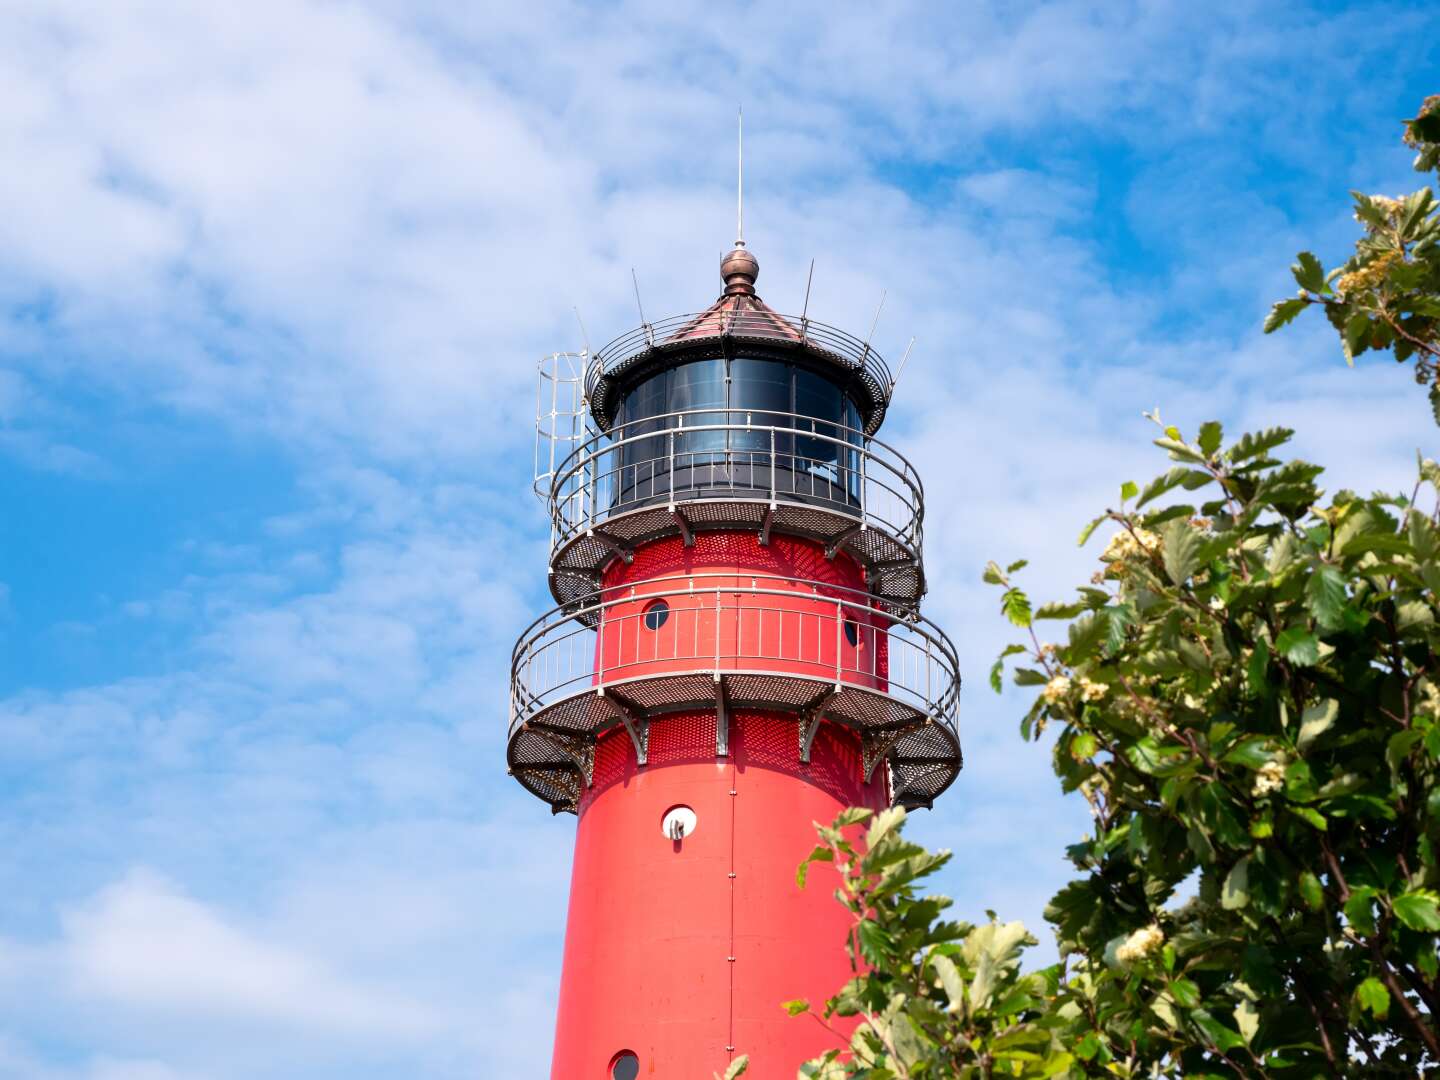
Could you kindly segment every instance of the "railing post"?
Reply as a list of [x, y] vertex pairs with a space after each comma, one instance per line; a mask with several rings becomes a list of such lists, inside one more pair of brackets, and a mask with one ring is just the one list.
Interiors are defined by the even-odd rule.
[[928, 712], [933, 708], [932, 675], [932, 667], [931, 640], [927, 634], [925, 638], [926, 644], [925, 654], [926, 676], [926, 706]]
[[[675, 500], [675, 474], [674, 469], [675, 447], [675, 436], [676, 432], [674, 428], [670, 428], [667, 432], [668, 451], [667, 458], [667, 488], [670, 508], [673, 512]], [[683, 417], [677, 417], [677, 424], [683, 424]]]
[[777, 459], [776, 431], [773, 424], [770, 429], [770, 478], [771, 482], [770, 507], [773, 511], [777, 505], [777, 472], [778, 468]]
[[867, 448], [862, 444], [860, 451], [860, 514], [863, 529], [867, 521], [866, 513], [867, 495], [867, 463], [868, 455]]
[[835, 682], [837, 689], [841, 682], [843, 627], [844, 618], [842, 602], [836, 601], [836, 623], [835, 646], [836, 657], [835, 664]]
[[[576, 524], [587, 530], [593, 528], [597, 502], [598, 471], [600, 451], [589, 455], [582, 466], [579, 505], [581, 521]], [[589, 504], [587, 509], [587, 498]]]
[[715, 630], [715, 657], [714, 670], [715, 678], [719, 680], [721, 669], [721, 636], [720, 632], [721, 612], [721, 593], [718, 587], [715, 592], [714, 618]]

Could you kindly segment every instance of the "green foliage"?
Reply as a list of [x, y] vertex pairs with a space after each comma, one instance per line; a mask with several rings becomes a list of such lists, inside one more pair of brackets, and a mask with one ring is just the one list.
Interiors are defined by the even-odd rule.
[[[902, 811], [850, 811], [828, 828], [800, 871], [831, 863], [856, 927], [849, 940], [858, 975], [818, 1011], [801, 1001], [788, 1007], [836, 1026], [836, 1048], [802, 1068], [804, 1078], [1254, 1076], [1284, 1080], [1322, 1076], [1421, 1076], [1440, 1065], [1434, 1018], [1440, 999], [1440, 861], [1440, 621], [1440, 514], [1398, 496], [1322, 495], [1318, 467], [1273, 456], [1291, 435], [1284, 428], [1243, 436], [1227, 448], [1217, 424], [1192, 442], [1165, 425], [1159, 446], [1187, 465], [1135, 490], [1194, 491], [1201, 506], [1141, 504], [1102, 516], [1113, 529], [1094, 577], [1072, 600], [1025, 607], [1028, 639], [1005, 648], [994, 671], [1040, 690], [1021, 727], [1027, 739], [1054, 734], [1054, 769], [1065, 791], [1079, 791], [1092, 809], [1093, 833], [1068, 850], [1076, 875], [1046, 908], [1062, 951], [1061, 965], [1026, 974], [1019, 960], [1032, 939], [1018, 923], [947, 921], [948, 899], [922, 895], [917, 884], [949, 859], [904, 840]], [[1007, 618], [1022, 593], [1012, 569], [987, 568]], [[1062, 643], [1040, 640], [1041, 619], [1070, 620]], [[1422, 461], [1427, 503], [1440, 494], [1440, 467]]]
[[[948, 898], [920, 895], [918, 884], [950, 860], [950, 852], [931, 852], [903, 838], [904, 810], [893, 809], [878, 813], [850, 810], [830, 827], [816, 826], [821, 842], [802, 866], [802, 874], [813, 863], [831, 863], [840, 879], [837, 897], [851, 913], [854, 928], [848, 939], [856, 975], [818, 1010], [805, 1001], [787, 1002], [784, 1007], [791, 1016], [814, 1016], [835, 1033], [836, 1047], [800, 1068], [799, 1076], [823, 1080], [1005, 1076], [1035, 1078], [1065, 1075], [1076, 1061], [1071, 1048], [1084, 1037], [1085, 1027], [1061, 1016], [1056, 1009], [1057, 969], [1022, 975], [1020, 961], [1023, 950], [1036, 942], [1019, 922], [979, 924], [947, 921]], [[866, 823], [870, 826], [862, 839], [854, 825]]]
[[[1067, 645], [1047, 645], [1035, 637], [1006, 651], [1030, 671], [1018, 685], [1044, 684], [1022, 727], [1031, 738], [1059, 724], [1054, 767], [1066, 790], [1081, 790], [1092, 810], [1094, 832], [1069, 852], [1080, 878], [1057, 894], [1048, 912], [1068, 959], [1103, 1003], [1095, 1044], [1135, 1075], [1395, 1075], [1418, 1076], [1440, 1064], [1436, 935], [1440, 928], [1440, 785], [1439, 510], [1426, 511], [1402, 496], [1321, 495], [1317, 467], [1272, 458], [1290, 433], [1279, 430], [1244, 436], [1226, 451], [1208, 424], [1193, 444], [1171, 426], [1156, 443], [1206, 476], [1199, 510], [1117, 510], [1105, 516], [1115, 528]], [[1076, 646], [1086, 620], [1123, 620], [1123, 630], [1098, 649]], [[1433, 501], [1437, 469], [1422, 461], [1421, 481]], [[1142, 490], [1174, 490], [1174, 469]]]
[[[1295, 297], [1276, 301], [1263, 324], [1267, 334], [1290, 324], [1306, 307], [1320, 307], [1337, 333], [1348, 364], [1366, 351], [1390, 352], [1398, 362], [1414, 361], [1416, 381], [1429, 387], [1429, 399], [1436, 421], [1440, 425], [1440, 204], [1435, 189], [1428, 185], [1408, 195], [1393, 197], [1352, 192], [1355, 218], [1363, 228], [1352, 258], [1328, 274], [1311, 252], [1301, 252], [1291, 270], [1300, 290]], [[1421, 173], [1440, 173], [1440, 97], [1426, 98], [1416, 117], [1405, 122], [1404, 141], [1418, 152], [1413, 167]]]
[[[1079, 543], [1110, 527], [1098, 570], [1074, 598], [1035, 605], [1014, 579], [1024, 563], [987, 564], [984, 579], [1001, 590], [1000, 612], [1025, 638], [1006, 647], [991, 670], [991, 685], [1039, 689], [1019, 728], [1027, 740], [1051, 739], [1053, 768], [1065, 792], [1079, 792], [1091, 809], [1092, 833], [1067, 850], [1076, 873], [1047, 906], [1062, 962], [1027, 975], [1019, 960], [1033, 940], [1019, 923], [947, 921], [948, 899], [923, 895], [917, 885], [949, 859], [903, 839], [903, 812], [845, 811], [800, 869], [830, 863], [855, 924], [848, 940], [857, 975], [819, 1010], [799, 1001], [786, 1007], [834, 1026], [836, 1047], [800, 1069], [801, 1077], [948, 1080], [961, 1077], [1412, 1077], [1440, 1075], [1440, 662], [1440, 464], [1424, 458], [1409, 496], [1320, 490], [1321, 467], [1275, 457], [1293, 433], [1280, 427], [1240, 436], [1227, 447], [1219, 423], [1204, 423], [1192, 441], [1154, 415], [1171, 468], [1148, 483], [1124, 482], [1118, 506], [1089, 522]], [[1292, 267], [1301, 295], [1278, 303], [1264, 327], [1270, 333], [1310, 306], [1323, 307], [1350, 357], [1377, 348], [1414, 363], [1440, 419], [1440, 212], [1429, 187], [1400, 200], [1355, 194], [1355, 212], [1365, 229], [1354, 259], [1328, 274], [1316, 256], [1303, 252]], [[1440, 95], [1405, 127], [1420, 171], [1440, 170]], [[1041, 630], [1067, 624], [1063, 641], [1041, 641]]]

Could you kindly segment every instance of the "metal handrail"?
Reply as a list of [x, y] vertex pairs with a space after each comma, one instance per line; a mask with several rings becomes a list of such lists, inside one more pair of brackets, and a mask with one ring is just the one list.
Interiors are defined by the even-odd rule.
[[[924, 505], [922, 482], [913, 466], [893, 448], [851, 427], [798, 414], [755, 409], [705, 408], [666, 413], [627, 422], [586, 440], [557, 465], [549, 497], [552, 522], [552, 552], [614, 516], [661, 501], [682, 502], [729, 491], [746, 492], [769, 502], [824, 506], [893, 537], [918, 556], [921, 548]], [[825, 448], [825, 456], [798, 452], [801, 439]], [[664, 440], [663, 453], [643, 455], [647, 440]], [[677, 438], [698, 437], [698, 448], [677, 447]], [[723, 447], [703, 445], [706, 433], [719, 434]], [[755, 423], [755, 415], [782, 422]], [[746, 439], [761, 445], [744, 446]]]
[[[580, 609], [560, 606], [539, 617], [521, 634], [512, 654], [509, 734], [545, 709], [575, 696], [642, 679], [701, 674], [719, 677], [732, 672], [808, 677], [891, 697], [956, 731], [960, 677], [957, 651], [941, 629], [915, 613], [896, 620], [860, 590], [818, 581], [762, 573], [714, 572], [652, 579], [596, 592]], [[650, 611], [656, 599], [668, 603], [667, 615], [659, 626]]]
[[677, 315], [633, 329], [609, 342], [595, 353], [586, 376], [586, 391], [592, 398], [600, 379], [645, 353], [657, 349], [675, 349], [712, 339], [733, 338], [806, 347], [829, 355], [844, 366], [866, 374], [887, 400], [893, 381], [888, 365], [869, 343], [843, 331], [807, 317], [786, 315], [768, 311], [711, 310], [704, 312]]

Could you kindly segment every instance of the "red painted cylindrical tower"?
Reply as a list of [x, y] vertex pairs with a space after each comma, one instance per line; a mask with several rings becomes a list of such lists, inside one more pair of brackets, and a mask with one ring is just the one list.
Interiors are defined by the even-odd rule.
[[757, 1080], [786, 1080], [830, 1038], [815, 1024], [787, 1018], [780, 1003], [800, 996], [821, 1002], [848, 978], [847, 915], [826, 888], [798, 889], [794, 869], [813, 844], [813, 822], [829, 822], [843, 806], [928, 805], [959, 773], [957, 659], [948, 639], [920, 615], [922, 490], [918, 476], [901, 456], [876, 439], [894, 384], [870, 345], [813, 320], [776, 314], [754, 292], [759, 263], [741, 246], [721, 262], [725, 293], [706, 311], [642, 326], [585, 358], [580, 376], [588, 428], [545, 473], [553, 528], [549, 582], [559, 605], [523, 633], [513, 657], [508, 764], [514, 777], [553, 808], [579, 815], [552, 1073], [553, 1080], [693, 1080], [723, 1072], [732, 1058], [746, 1052]]

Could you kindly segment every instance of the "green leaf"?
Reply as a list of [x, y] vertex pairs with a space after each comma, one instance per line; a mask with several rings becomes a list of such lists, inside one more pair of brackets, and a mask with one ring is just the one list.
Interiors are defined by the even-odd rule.
[[1006, 566], [1006, 574], [1012, 574], [1022, 569], [1028, 565], [1028, 560], [1024, 559], [1019, 559]]
[[1306, 582], [1305, 593], [1305, 605], [1319, 624], [1326, 629], [1338, 629], [1343, 623], [1343, 613], [1347, 598], [1345, 579], [1335, 567], [1322, 563], [1317, 566]]
[[1344, 902], [1344, 912], [1347, 920], [1361, 934], [1373, 934], [1375, 930], [1373, 903], [1377, 890], [1369, 885], [1352, 889], [1350, 897]]
[[1223, 758], [1226, 763], [1237, 764], [1252, 770], [1258, 770], [1273, 759], [1275, 755], [1269, 746], [1269, 740], [1261, 735], [1246, 739], [1231, 749]]
[[1323, 909], [1325, 900], [1323, 888], [1317, 876], [1312, 871], [1305, 871], [1300, 874], [1298, 881], [1298, 889], [1301, 900], [1309, 909], [1317, 911]]
[[997, 563], [992, 560], [987, 562], [982, 575], [983, 581], [990, 584], [999, 585], [1003, 585], [1007, 584], [1005, 576]]
[[826, 846], [820, 845], [815, 847], [797, 869], [796, 882], [799, 888], [805, 888], [808, 876], [808, 867], [815, 862], [832, 862], [834, 858], [834, 851]]
[[1305, 251], [1298, 254], [1296, 263], [1291, 266], [1292, 274], [1301, 288], [1313, 293], [1322, 293], [1328, 291], [1322, 264], [1312, 253]]
[[1078, 601], [1071, 603], [1052, 602], [1041, 605], [1033, 614], [1033, 619], [1069, 619], [1074, 618], [1090, 608], [1085, 601]]
[[1207, 471], [1178, 466], [1149, 482], [1141, 492], [1135, 508], [1138, 509], [1154, 499], [1177, 486], [1183, 487], [1187, 490], [1195, 490], [1212, 482], [1215, 478]]
[[1371, 327], [1371, 318], [1363, 312], [1358, 312], [1346, 320], [1343, 331], [1343, 349], [1347, 362], [1353, 366], [1353, 359], [1368, 347], [1368, 340]]
[[1238, 1027], [1242, 1036], [1247, 1044], [1252, 1044], [1259, 1029], [1259, 1011], [1253, 1002], [1247, 999], [1240, 1002], [1235, 1006], [1233, 1013]]
[[1077, 546], [1083, 547], [1088, 541], [1094, 531], [1101, 523], [1107, 519], [1108, 514], [1102, 514], [1091, 521], [1084, 527], [1079, 535]]
[[749, 1062], [748, 1055], [741, 1055], [733, 1060], [724, 1075], [724, 1080], [734, 1080], [746, 1072]]
[[1276, 650], [1292, 663], [1298, 666], [1311, 666], [1317, 663], [1319, 658], [1319, 642], [1315, 635], [1305, 628], [1299, 626], [1289, 628], [1281, 633], [1275, 641]]
[[1339, 702], [1333, 699], [1327, 699], [1304, 708], [1296, 745], [1303, 752], [1321, 735], [1333, 726], [1339, 714]]
[[942, 954], [938, 954], [931, 957], [930, 963], [940, 980], [949, 1000], [948, 1012], [957, 1012], [964, 1008], [966, 1002], [965, 991], [965, 981], [951, 958]]
[[1190, 1009], [1196, 1008], [1200, 1003], [1201, 997], [1198, 985], [1189, 979], [1184, 977], [1173, 980], [1169, 985], [1169, 990], [1176, 1003], [1183, 1008]]
[[1356, 1002], [1362, 1010], [1368, 1011], [1377, 1019], [1385, 1019], [1390, 1005], [1390, 992], [1380, 980], [1372, 976], [1362, 981], [1355, 990], [1354, 996]]
[[1120, 491], [1120, 495], [1122, 503], [1138, 494], [1139, 489], [1134, 481], [1127, 481], [1122, 484]]
[[1198, 444], [1203, 452], [1207, 455], [1213, 455], [1219, 448], [1223, 439], [1223, 429], [1220, 422], [1211, 420], [1201, 424], [1198, 436]]
[[1430, 933], [1440, 931], [1440, 894], [1428, 889], [1416, 889], [1394, 898], [1392, 902], [1392, 907], [1397, 918], [1410, 929]]
[[1251, 856], [1247, 855], [1238, 861], [1226, 876], [1221, 890], [1221, 905], [1227, 910], [1240, 910], [1250, 903], [1249, 880], [1249, 871]]
[[1003, 594], [1001, 604], [1002, 612], [1009, 621], [1018, 627], [1025, 628], [1030, 627], [1032, 618], [1030, 601], [1024, 592], [1015, 587], [1010, 587]]
[[1204, 540], [1188, 521], [1177, 519], [1166, 524], [1162, 531], [1163, 547], [1163, 560], [1167, 574], [1176, 585], [1184, 585], [1201, 565], [1200, 555]]
[[1294, 434], [1293, 428], [1273, 427], [1254, 433], [1246, 433], [1228, 450], [1228, 457], [1235, 464], [1264, 454], [1288, 441]]
[[807, 999], [795, 999], [782, 1003], [782, 1006], [790, 1017], [800, 1015], [809, 1011], [811, 1007]]
[[1266, 676], [1270, 659], [1270, 650], [1269, 643], [1263, 638], [1257, 638], [1251, 655], [1246, 664], [1246, 674], [1252, 692], [1264, 694], [1268, 690]]
[[1198, 464], [1205, 464], [1205, 456], [1178, 439], [1169, 437], [1153, 440], [1155, 445], [1170, 452], [1171, 459], [1188, 461]]
[[1274, 303], [1263, 323], [1263, 332], [1267, 334], [1272, 333], [1290, 323], [1312, 301], [1302, 298], [1291, 298]]
[[1245, 1042], [1242, 1037], [1218, 1021], [1205, 1009], [1196, 1009], [1190, 1014], [1192, 1019], [1202, 1030], [1222, 1053], [1245, 1046]]

